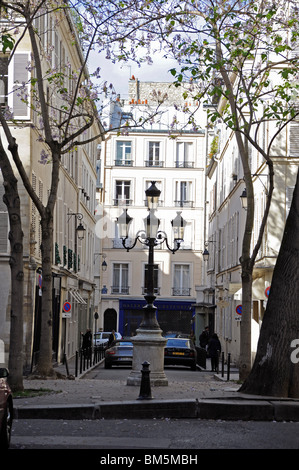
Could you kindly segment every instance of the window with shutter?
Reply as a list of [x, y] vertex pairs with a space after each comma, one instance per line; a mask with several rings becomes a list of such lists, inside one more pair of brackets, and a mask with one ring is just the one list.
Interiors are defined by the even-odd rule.
[[290, 186], [286, 188], [286, 217], [287, 219], [291, 206], [293, 197], [293, 193], [295, 188], [294, 186]]
[[0, 106], [1, 108], [6, 106], [7, 104], [8, 84], [8, 56], [0, 56]]
[[30, 119], [30, 71], [29, 73], [30, 55], [26, 52], [21, 53], [15, 53], [9, 66], [8, 73], [8, 105], [13, 112], [14, 119]]
[[291, 123], [290, 122], [289, 147], [289, 156], [294, 157], [299, 157], [299, 124], [295, 122]]

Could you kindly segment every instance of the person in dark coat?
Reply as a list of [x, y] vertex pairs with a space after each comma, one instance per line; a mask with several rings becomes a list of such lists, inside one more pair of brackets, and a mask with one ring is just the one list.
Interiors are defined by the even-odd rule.
[[113, 329], [110, 335], [109, 334], [108, 347], [111, 347], [115, 341], [116, 339], [115, 332]]
[[208, 346], [208, 352], [211, 359], [212, 372], [213, 371], [217, 371], [218, 367], [219, 355], [221, 351], [221, 344], [218, 337], [216, 333], [214, 333], [209, 341]]
[[200, 346], [201, 347], [205, 349], [206, 349], [207, 346], [210, 338], [209, 331], [209, 327], [207, 326], [202, 332], [199, 338]]
[[89, 349], [92, 345], [92, 336], [91, 329], [87, 329], [86, 333], [84, 334], [82, 334], [83, 339], [82, 344], [82, 348], [85, 349]]
[[84, 354], [86, 357], [90, 357], [91, 356], [92, 338], [92, 334], [91, 329], [87, 329], [85, 334], [82, 334], [83, 341], [82, 342], [82, 347]]

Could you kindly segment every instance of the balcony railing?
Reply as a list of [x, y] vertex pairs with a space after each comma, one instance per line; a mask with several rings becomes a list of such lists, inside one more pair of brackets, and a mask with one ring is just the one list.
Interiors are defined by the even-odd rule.
[[194, 162], [185, 161], [181, 162], [182, 161], [176, 161], [176, 168], [194, 168]]
[[191, 208], [193, 207], [194, 201], [180, 200], [175, 200], [174, 203], [176, 207], [180, 207]]
[[113, 200], [114, 202], [114, 206], [127, 206], [132, 205], [132, 199], [121, 198], [117, 198]]
[[133, 160], [115, 160], [115, 166], [133, 166]]
[[150, 160], [146, 160], [145, 162], [145, 166], [148, 167], [162, 167], [164, 166], [164, 162], [162, 161]]
[[183, 287], [173, 287], [172, 290], [172, 295], [175, 296], [190, 296], [191, 290], [191, 288]]
[[128, 295], [129, 293], [129, 286], [112, 286], [111, 289], [111, 294]]

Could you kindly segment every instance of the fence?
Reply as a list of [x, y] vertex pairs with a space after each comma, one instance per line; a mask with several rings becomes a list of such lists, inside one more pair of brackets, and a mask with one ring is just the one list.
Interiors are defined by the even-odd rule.
[[[231, 353], [228, 353], [227, 360], [227, 381], [231, 380], [230, 379], [230, 373], [231, 357]], [[224, 356], [224, 352], [222, 352], [221, 357], [221, 376], [224, 377], [224, 365], [225, 361]], [[219, 373], [219, 369], [217, 372]]]
[[106, 349], [104, 345], [100, 345], [92, 348], [84, 349], [81, 348], [79, 351], [76, 351], [75, 362], [75, 377], [76, 377], [83, 372], [87, 370], [98, 363], [104, 358], [105, 350]]

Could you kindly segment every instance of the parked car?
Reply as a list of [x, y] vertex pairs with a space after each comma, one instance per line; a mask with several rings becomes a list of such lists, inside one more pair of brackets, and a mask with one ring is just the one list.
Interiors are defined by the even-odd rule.
[[196, 370], [197, 354], [195, 347], [191, 340], [184, 338], [168, 338], [164, 351], [164, 365], [178, 365], [189, 366], [192, 370]]
[[111, 347], [105, 350], [105, 368], [110, 368], [114, 365], [125, 365], [132, 366], [133, 354], [133, 346], [132, 342], [128, 341], [123, 341], [119, 340], [114, 343], [115, 344]]
[[[104, 346], [108, 345], [108, 343], [111, 332], [96, 332], [94, 335], [94, 339], [93, 343], [95, 346], [104, 345]], [[122, 338], [121, 334], [119, 332], [115, 332], [116, 339], [118, 340]]]
[[0, 368], [0, 449], [5, 449], [9, 448], [11, 435], [13, 416], [13, 406], [12, 393], [10, 388], [7, 382], [8, 372], [7, 368]]

